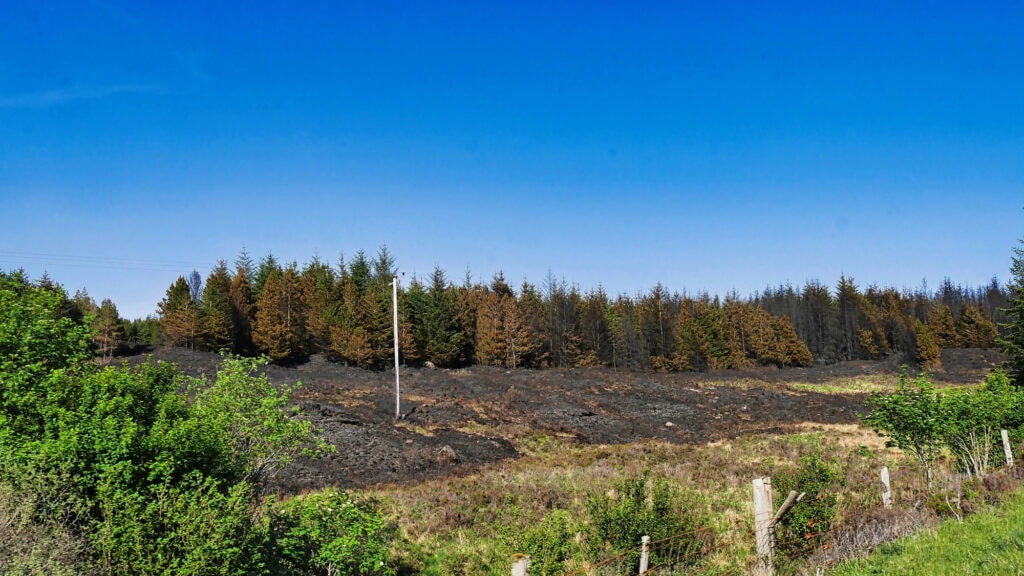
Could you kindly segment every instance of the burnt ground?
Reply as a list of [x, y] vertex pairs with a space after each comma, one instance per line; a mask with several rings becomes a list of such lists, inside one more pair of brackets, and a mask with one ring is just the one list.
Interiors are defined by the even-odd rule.
[[[647, 439], [681, 443], [700, 443], [758, 433], [784, 433], [802, 423], [852, 424], [863, 409], [864, 394], [804, 393], [789, 386], [790, 382], [826, 383], [861, 377], [885, 377], [898, 375], [899, 366], [896, 360], [875, 362], [859, 361], [794, 369], [763, 369], [702, 374], [655, 374], [596, 369], [509, 370], [481, 366], [452, 370], [405, 368], [401, 371], [402, 419], [395, 422], [394, 372], [374, 372], [343, 366], [316, 356], [292, 367], [271, 366], [266, 369], [274, 383], [303, 382], [296, 396], [305, 416], [338, 451], [316, 460], [301, 460], [279, 475], [279, 491], [292, 492], [332, 485], [356, 487], [465, 474], [485, 464], [518, 457], [516, 446], [521, 440], [547, 435], [587, 444], [627, 443]], [[974, 350], [947, 350], [943, 357], [944, 370], [931, 375], [935, 380], [951, 383], [978, 383], [999, 360], [998, 352]], [[155, 358], [176, 363], [185, 373], [214, 375], [220, 358], [214, 354], [175, 349], [153, 350]]]

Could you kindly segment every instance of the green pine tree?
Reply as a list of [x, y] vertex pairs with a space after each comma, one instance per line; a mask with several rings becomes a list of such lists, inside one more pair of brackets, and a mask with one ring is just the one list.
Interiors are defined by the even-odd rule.
[[1024, 386], [1024, 239], [1020, 239], [1018, 246], [1013, 249], [1014, 254], [1011, 267], [1012, 280], [1008, 285], [1009, 296], [1006, 307], [1001, 309], [1008, 321], [1000, 325], [1004, 331], [1004, 336], [998, 339], [999, 346], [1006, 356], [1005, 365], [1007, 373], [1017, 386]]

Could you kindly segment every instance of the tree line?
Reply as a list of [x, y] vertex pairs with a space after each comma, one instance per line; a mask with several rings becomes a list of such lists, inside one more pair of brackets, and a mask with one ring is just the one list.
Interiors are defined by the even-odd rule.
[[[766, 289], [747, 298], [673, 293], [660, 284], [642, 294], [611, 296], [600, 287], [585, 291], [549, 274], [539, 287], [525, 280], [515, 289], [499, 271], [488, 284], [465, 277], [461, 283], [450, 282], [444, 270], [437, 267], [427, 279], [415, 278], [399, 289], [399, 345], [402, 363], [456, 367], [474, 364], [530, 368], [603, 366], [628, 369], [673, 371], [739, 369], [762, 365], [797, 366], [899, 354], [930, 367], [937, 367], [942, 347], [994, 347], [1008, 293], [995, 279], [985, 287], [967, 288], [946, 280], [935, 293], [859, 286], [844, 275], [834, 288], [815, 281]], [[396, 274], [396, 260], [385, 246], [372, 259], [362, 250], [332, 266], [315, 257], [301, 267], [295, 262], [283, 266], [271, 253], [256, 262], [244, 249], [231, 268], [222, 259], [205, 280], [195, 271], [172, 282], [159, 306], [159, 336], [165, 344], [240, 354], [266, 354], [279, 362], [321, 352], [338, 361], [368, 368], [384, 368], [393, 356], [391, 283]], [[135, 333], [155, 337], [151, 319], [134, 324]]]

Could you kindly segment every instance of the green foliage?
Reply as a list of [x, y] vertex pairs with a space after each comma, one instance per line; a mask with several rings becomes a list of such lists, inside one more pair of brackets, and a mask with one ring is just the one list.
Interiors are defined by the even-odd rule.
[[1024, 393], [1013, 387], [1004, 371], [997, 369], [987, 379], [985, 385], [975, 389], [953, 389], [940, 394], [936, 392], [926, 376], [919, 376], [912, 384], [908, 384], [906, 374], [902, 375], [899, 388], [893, 393], [873, 393], [866, 401], [871, 411], [863, 420], [877, 432], [888, 437], [888, 444], [912, 453], [925, 469], [930, 486], [930, 470], [932, 462], [945, 445], [956, 458], [962, 471], [970, 475], [982, 476], [987, 472], [993, 454], [999, 454], [999, 430], [1020, 428], [1023, 417], [1020, 409], [1024, 406]]
[[213, 382], [208, 385], [201, 381], [194, 384], [195, 394], [194, 411], [203, 423], [203, 429], [219, 435], [229, 445], [229, 451], [224, 457], [225, 465], [240, 472], [244, 479], [259, 488], [277, 471], [286, 466], [299, 454], [315, 455], [329, 448], [322, 440], [315, 440], [311, 423], [295, 417], [290, 411], [292, 393], [300, 385], [275, 387], [259, 369], [268, 360], [227, 357]]
[[1013, 250], [1011, 269], [1012, 280], [1008, 285], [1009, 296], [1005, 307], [1001, 311], [1008, 320], [1000, 325], [1005, 335], [997, 339], [997, 344], [1006, 357], [1005, 364], [1006, 371], [1015, 385], [1019, 387], [1024, 386], [1024, 238], [1018, 244]]
[[845, 485], [845, 477], [836, 459], [826, 459], [816, 452], [802, 457], [798, 469], [778, 472], [773, 476], [773, 491], [776, 499], [775, 508], [778, 508], [791, 490], [806, 495], [781, 518], [776, 527], [777, 550], [784, 556], [791, 558], [804, 555], [819, 545], [830, 531], [837, 516], [839, 489]]
[[92, 535], [92, 540], [104, 573], [118, 575], [242, 575], [265, 573], [262, 554], [266, 533], [253, 512], [253, 495], [250, 486], [244, 482], [226, 486], [216, 480], [194, 471], [178, 482], [166, 481], [139, 488], [114, 473], [103, 479], [99, 486], [100, 518]]
[[946, 522], [934, 531], [927, 531], [917, 536], [884, 545], [868, 558], [842, 563], [829, 572], [836, 576], [866, 576], [871, 575], [908, 576], [928, 574], [954, 574], [968, 576], [1019, 576], [1024, 562], [1024, 494], [1018, 493], [1002, 509], [974, 514], [961, 522]]
[[530, 556], [530, 573], [540, 576], [555, 576], [566, 573], [570, 560], [580, 560], [583, 555], [583, 547], [577, 536], [584, 528], [577, 524], [568, 512], [563, 510], [556, 510], [545, 515], [542, 521], [518, 533], [510, 543], [510, 549]]
[[[617, 483], [611, 492], [590, 497], [587, 504], [597, 545], [591, 548], [591, 553], [596, 557], [603, 557], [610, 553], [626, 553], [630, 564], [638, 564], [641, 536], [648, 535], [653, 542], [685, 534], [690, 536], [673, 547], [680, 557], [686, 558], [686, 565], [696, 565], [701, 561], [704, 545], [699, 534], [707, 527], [707, 519], [702, 498], [696, 493], [682, 493], [672, 487], [666, 479], [652, 476], [648, 472], [625, 479]], [[657, 564], [660, 559], [655, 551], [652, 555], [651, 564]]]
[[901, 375], [898, 389], [892, 393], [872, 393], [865, 402], [871, 411], [863, 420], [878, 433], [888, 438], [887, 445], [897, 447], [912, 454], [924, 469], [927, 481], [930, 487], [932, 464], [940, 451], [944, 426], [944, 420], [939, 396], [927, 376], [921, 375], [910, 384], [905, 368]]
[[396, 528], [383, 518], [372, 500], [356, 500], [344, 492], [329, 490], [296, 498], [272, 507], [270, 520], [272, 541], [281, 573], [300, 575], [384, 575], [395, 574], [389, 563], [389, 547], [396, 534]]
[[[988, 377], [986, 384], [975, 390], [953, 389], [941, 395], [942, 415], [944, 419], [943, 440], [959, 462], [961, 470], [970, 475], [983, 476], [988, 471], [990, 458], [1000, 445], [1000, 429], [1011, 425], [1021, 418], [1017, 409], [1022, 405], [1022, 394], [1011, 386], [1003, 370], [997, 370]], [[998, 449], [999, 458], [1003, 453]]]
[[32, 284], [20, 273], [0, 273], [0, 430], [5, 429], [15, 433], [31, 433], [45, 426], [40, 408], [49, 394], [47, 382], [63, 371], [75, 369], [86, 363], [91, 356], [91, 334], [88, 326], [77, 323], [63, 314], [66, 295], [60, 287], [45, 288]]

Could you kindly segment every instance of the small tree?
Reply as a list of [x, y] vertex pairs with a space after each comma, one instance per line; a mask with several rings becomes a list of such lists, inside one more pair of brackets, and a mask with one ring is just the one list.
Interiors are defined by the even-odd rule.
[[942, 394], [941, 403], [946, 425], [943, 432], [944, 441], [958, 460], [962, 470], [969, 475], [980, 477], [985, 475], [989, 467], [989, 460], [999, 442], [1000, 428], [1015, 424], [1020, 395], [1009, 385], [1009, 381], [1001, 370], [996, 370], [987, 379], [985, 385], [975, 390], [956, 389]]
[[272, 545], [277, 553], [276, 560], [287, 573], [330, 576], [394, 575], [394, 570], [388, 565], [389, 547], [396, 534], [395, 526], [384, 519], [373, 500], [356, 501], [346, 493], [329, 490], [292, 499], [272, 508], [270, 517]]
[[945, 421], [943, 414], [941, 400], [927, 376], [923, 374], [909, 384], [905, 367], [897, 391], [890, 394], [875, 393], [868, 397], [866, 404], [871, 410], [864, 420], [875, 432], [888, 438], [887, 445], [897, 447], [914, 455], [923, 468], [928, 487], [932, 487], [932, 464], [941, 448]]
[[1011, 267], [1012, 280], [1008, 285], [1009, 296], [1006, 307], [1001, 310], [1009, 321], [999, 324], [1004, 331], [1004, 336], [998, 339], [998, 345], [1006, 356], [1005, 367], [1008, 374], [1015, 385], [1019, 387], [1024, 385], [1024, 239], [1020, 239], [1018, 246], [1013, 249], [1014, 254]]

